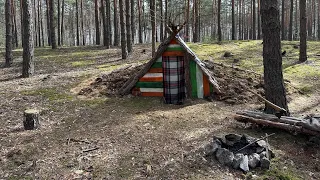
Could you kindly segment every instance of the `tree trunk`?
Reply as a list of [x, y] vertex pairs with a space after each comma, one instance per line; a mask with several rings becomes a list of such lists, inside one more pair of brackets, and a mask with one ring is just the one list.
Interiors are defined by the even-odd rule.
[[[34, 56], [34, 43], [33, 36], [32, 11], [32, 0], [23, 0], [22, 4], [23, 10], [23, 20], [24, 38], [23, 43], [24, 41], [23, 52], [23, 58], [22, 77], [25, 78], [30, 77], [34, 72], [34, 64], [33, 60]], [[53, 5], [53, 0], [50, 0], [50, 5]], [[51, 8], [50, 9], [50, 15], [53, 15]], [[49, 6], [52, 7], [54, 6]]]
[[34, 23], [33, 21], [34, 27], [33, 25], [34, 29], [34, 33], [33, 34], [35, 39], [34, 44], [35, 42], [35, 46], [38, 46], [38, 38], [37, 27], [37, 23], [36, 8], [36, 0], [33, 0], [33, 15], [32, 15], [34, 19]]
[[232, 40], [235, 40], [235, 31], [236, 33], [235, 24], [235, 15], [234, 6], [235, 8], [234, 0], [232, 0]]
[[120, 37], [119, 32], [119, 16], [117, 4], [118, 4], [117, 1], [119, 0], [114, 0], [114, 46], [119, 46]]
[[318, 35], [317, 33], [318, 37], [318, 41], [320, 41], [320, 0], [318, 0], [318, 33], [317, 31]]
[[12, 21], [13, 25], [13, 40], [14, 46], [12, 46], [17, 48], [18, 46], [18, 34], [17, 29], [16, 14], [16, 7], [14, 2], [16, 1], [12, 0], [12, 17], [13, 23]]
[[156, 19], [155, 6], [155, 0], [150, 0], [150, 11], [151, 19], [152, 35], [152, 56], [154, 59], [155, 52], [156, 36], [156, 21], [155, 23]]
[[289, 27], [288, 40], [291, 41], [293, 40], [293, 5], [294, 1], [292, 0], [290, 0], [291, 4], [290, 5], [290, 22]]
[[255, 0], [252, 0], [252, 15], [253, 13], [252, 20], [252, 39], [255, 40], [256, 40], [256, 4]]
[[218, 41], [221, 42], [222, 41], [221, 26], [221, 0], [218, 0], [218, 10], [217, 14], [218, 18]]
[[107, 25], [108, 23], [107, 28], [108, 40], [108, 44], [107, 48], [111, 48], [110, 47], [112, 44], [112, 39], [111, 24], [111, 13], [110, 2], [111, 4], [110, 0], [106, 0], [106, 13]]
[[41, 17], [40, 23], [41, 29], [42, 43], [43, 46], [45, 46], [44, 41], [44, 33], [43, 18], [42, 4], [42, 0], [39, 0], [40, 9], [41, 15], [40, 13]]
[[104, 3], [105, 0], [101, 0], [101, 12], [102, 16], [103, 28], [103, 44], [108, 50], [109, 46], [109, 35], [107, 31], [107, 22]]
[[55, 26], [54, 8], [54, 0], [49, 0], [50, 14], [49, 12], [50, 16], [50, 27], [51, 39], [52, 49], [56, 49], [57, 47], [56, 41]]
[[199, 7], [199, 0], [195, 0], [194, 3], [194, 16], [195, 20], [194, 27], [195, 31], [194, 29], [194, 39], [193, 39], [195, 43], [200, 41], [200, 22]]
[[306, 8], [306, 0], [300, 0], [299, 4], [300, 10], [300, 48], [299, 61], [301, 62], [305, 62], [307, 59], [307, 25]]
[[134, 0], [131, 0], [130, 5], [131, 3], [131, 32], [132, 38], [131, 36], [132, 42], [133, 45], [134, 43], [136, 30], [135, 29], [135, 11]]
[[38, 43], [40, 47], [41, 45], [41, 25], [40, 10], [40, 0], [37, 1], [38, 9], [38, 13], [37, 11], [38, 15], [37, 14], [38, 17]]
[[[167, 26], [169, 22], [168, 15], [168, 0], [165, 0], [165, 23]], [[168, 38], [167, 37], [168, 32], [167, 34], [165, 31], [164, 35], [164, 39]]]
[[[283, 79], [282, 68], [281, 44], [280, 35], [279, 8], [278, 7], [277, 0], [270, 0], [268, 1], [261, 1], [261, 14], [262, 22], [263, 44], [263, 54], [264, 72], [265, 94], [267, 100], [287, 110], [288, 116], [289, 113]], [[265, 112], [269, 114], [274, 114], [275, 110], [271, 107], [266, 105]]]
[[13, 59], [12, 50], [13, 44], [12, 39], [13, 41], [12, 30], [12, 23], [11, 6], [11, 0], [6, 0], [5, 9], [5, 13], [6, 31], [6, 45], [5, 62], [5, 67], [10, 67], [12, 63]]
[[258, 34], [257, 39], [261, 39], [261, 22], [260, 7], [260, 0], [258, 0], [258, 25], [257, 23], [258, 27]]
[[81, 25], [82, 39], [82, 45], [85, 46], [86, 44], [86, 38], [84, 28], [84, 23], [83, 8], [83, 0], [80, 1], [80, 5], [81, 13], [80, 11], [81, 15]]
[[119, 0], [120, 17], [120, 21], [121, 37], [121, 43], [122, 55], [122, 59], [126, 59], [128, 55], [127, 48], [126, 34], [126, 30], [125, 27], [126, 29], [125, 18], [124, 5], [123, 0]]
[[64, 0], [62, 0], [62, 9], [61, 24], [61, 31], [60, 29], [61, 35], [61, 44], [63, 47], [64, 41], [64, 11], [65, 5]]
[[163, 6], [162, 8], [163, 5], [162, 0], [159, 0], [160, 15], [160, 41], [163, 42], [163, 18], [162, 20], [163, 14]]
[[141, 13], [142, 9], [141, 4], [141, 0], [137, 0], [138, 4], [138, 30], [139, 42], [140, 44], [143, 43], [142, 34], [142, 26]]
[[186, 12], [187, 10], [186, 17], [186, 22], [187, 20], [185, 28], [186, 34], [186, 42], [189, 42], [190, 40], [189, 36], [191, 35], [189, 33], [190, 29], [190, 25], [189, 20], [190, 22], [189, 18], [190, 20], [190, 0], [187, 0], [187, 7]]
[[79, 11], [78, 0], [76, 0], [76, 39], [77, 43], [76, 41], [77, 46], [80, 46], [80, 39], [79, 24]]
[[281, 40], [285, 40], [285, 21], [284, 23], [285, 19], [285, 0], [282, 0], [282, 5], [281, 3], [282, 8], [281, 13]]
[[126, 38], [127, 43], [127, 47], [128, 53], [131, 53], [132, 51], [132, 40], [131, 37], [132, 39], [131, 29], [132, 31], [131, 26], [131, 16], [130, 12], [131, 14], [130, 4], [129, 0], [127, 0], [125, 1], [126, 13], [126, 24], [127, 40]]
[[95, 19], [96, 35], [96, 45], [100, 45], [100, 32], [99, 17], [99, 9], [98, 0], [95, 0]]
[[239, 0], [239, 5], [238, 3], [239, 11], [239, 15], [238, 13], [239, 19], [239, 23], [238, 21], [239, 25], [239, 31], [238, 29], [239, 34], [238, 39], [241, 40], [242, 40], [242, 25], [241, 27], [242, 23], [242, 17], [241, 19], [242, 15], [242, 5], [241, 4], [242, 0]]
[[50, 19], [50, 0], [46, 0], [46, 4], [47, 10], [46, 8], [47, 23], [47, 30], [48, 42], [48, 46], [51, 46], [52, 42], [51, 44], [51, 29], [50, 24], [51, 26]]
[[58, 0], [58, 6], [57, 7], [58, 13], [57, 18], [58, 16], [57, 20], [58, 18], [58, 32], [57, 30], [58, 38], [58, 46], [61, 46], [61, 34], [60, 29], [61, 31], [61, 25], [60, 27], [61, 23], [60, 25], [61, 20], [60, 17], [61, 11], [60, 6], [61, 8], [60, 0]]

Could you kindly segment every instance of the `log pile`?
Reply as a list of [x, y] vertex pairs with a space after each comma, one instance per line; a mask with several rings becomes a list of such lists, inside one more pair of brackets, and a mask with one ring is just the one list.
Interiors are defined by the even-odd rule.
[[282, 116], [281, 118], [276, 117], [275, 115], [262, 113], [263, 112], [247, 111], [243, 111], [241, 112], [237, 112], [234, 118], [236, 120], [240, 122], [248, 123], [252, 123], [261, 125], [271, 127], [282, 129], [290, 132], [297, 133], [320, 136], [320, 117], [318, 116], [307, 116], [307, 117], [303, 119], [299, 118], [286, 116]]

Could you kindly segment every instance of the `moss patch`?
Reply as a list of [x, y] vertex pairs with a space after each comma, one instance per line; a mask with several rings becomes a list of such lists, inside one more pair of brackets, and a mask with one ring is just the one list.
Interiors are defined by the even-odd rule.
[[49, 100], [50, 101], [57, 101], [72, 100], [73, 98], [74, 97], [70, 95], [59, 91], [57, 88], [44, 88], [35, 90], [27, 91], [22, 91], [21, 94], [31, 96], [41, 96]]
[[75, 61], [71, 63], [72, 66], [77, 67], [84, 67], [85, 66], [94, 64], [95, 62], [91, 60], [87, 60], [89, 61]]

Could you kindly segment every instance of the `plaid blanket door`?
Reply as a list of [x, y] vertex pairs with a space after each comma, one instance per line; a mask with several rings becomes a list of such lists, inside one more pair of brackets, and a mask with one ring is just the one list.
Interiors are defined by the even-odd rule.
[[184, 57], [182, 56], [164, 56], [163, 59], [163, 73], [164, 89], [164, 93], [165, 103], [170, 104], [182, 104], [185, 98], [185, 88], [184, 61]]

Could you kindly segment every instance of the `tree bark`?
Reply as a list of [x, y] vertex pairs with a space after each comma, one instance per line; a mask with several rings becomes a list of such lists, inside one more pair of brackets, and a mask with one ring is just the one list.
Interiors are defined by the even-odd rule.
[[103, 28], [103, 45], [107, 48], [109, 48], [109, 37], [108, 39], [109, 35], [107, 29], [107, 22], [104, 3], [105, 0], [101, 0], [101, 12], [102, 16]]
[[57, 30], [58, 38], [58, 46], [61, 46], [61, 34], [60, 29], [61, 31], [61, 26], [60, 21], [61, 23], [60, 14], [61, 16], [61, 11], [60, 6], [61, 8], [60, 0], [58, 0], [58, 4], [57, 7], [58, 13], [57, 18], [58, 16], [57, 20], [58, 18], [58, 32]]
[[195, 20], [194, 29], [195, 29], [194, 34], [194, 42], [197, 43], [195, 42], [200, 42], [200, 21], [199, 6], [199, 0], [195, 0], [194, 3], [194, 8], [195, 6], [194, 11], [195, 15], [194, 16]]
[[[289, 113], [286, 96], [283, 79], [282, 68], [281, 44], [280, 35], [279, 9], [278, 8], [277, 0], [270, 0], [268, 1], [261, 1], [261, 10], [263, 41], [263, 55], [264, 71], [265, 93], [266, 99], [274, 104], [287, 110], [287, 116]], [[269, 114], [275, 114], [275, 110], [271, 107], [266, 105], [265, 112]]]
[[56, 22], [55, 24], [54, 9], [54, 0], [49, 0], [50, 14], [50, 27], [51, 39], [52, 49], [56, 49], [57, 48], [56, 39], [55, 26]]
[[131, 53], [132, 51], [132, 41], [131, 37], [132, 39], [131, 29], [132, 31], [131, 26], [131, 8], [130, 1], [128, 0], [125, 1], [126, 13], [126, 26], [127, 40], [126, 38], [127, 43], [127, 47], [128, 53]]
[[156, 19], [155, 15], [156, 17], [155, 4], [155, 0], [150, 0], [150, 11], [151, 19], [152, 35], [152, 57], [154, 57], [155, 53], [156, 36]]
[[232, 38], [231, 36], [232, 40], [235, 40], [235, 31], [236, 33], [235, 28], [235, 12], [234, 8], [235, 8], [234, 0], [232, 0]]
[[[24, 38], [23, 43], [24, 41], [23, 52], [23, 59], [22, 76], [23, 78], [27, 78], [31, 76], [34, 72], [34, 64], [33, 60], [34, 56], [34, 45], [33, 34], [32, 11], [32, 0], [23, 0], [22, 4], [23, 10], [23, 24], [24, 34]], [[53, 14], [51, 9], [50, 7], [51, 13], [50, 12], [51, 16]], [[51, 3], [54, 0], [50, 0]], [[53, 5], [53, 3], [49, 4]], [[52, 7], [54, 7], [53, 6], [49, 6]]]
[[5, 67], [10, 67], [12, 63], [13, 59], [12, 49], [13, 45], [12, 38], [13, 40], [12, 31], [12, 23], [11, 6], [11, 0], [6, 0], [5, 9], [5, 13], [6, 31], [6, 45], [5, 62]]
[[120, 39], [119, 30], [119, 16], [117, 4], [118, 4], [117, 1], [119, 0], [114, 0], [114, 46], [119, 46]]
[[51, 26], [50, 19], [50, 0], [46, 0], [46, 4], [47, 10], [46, 8], [47, 23], [47, 30], [48, 42], [48, 46], [51, 46], [51, 29], [50, 24]]
[[318, 32], [317, 33], [318, 37], [318, 41], [320, 41], [320, 0], [318, 0], [318, 24], [317, 22], [318, 26]]
[[37, 14], [38, 18], [38, 43], [40, 47], [42, 46], [41, 43], [41, 32], [42, 28], [41, 30], [41, 25], [40, 10], [40, 0], [37, 0], [38, 10]]
[[120, 21], [121, 37], [121, 43], [122, 55], [122, 59], [126, 59], [128, 55], [127, 48], [126, 34], [126, 30], [125, 27], [126, 29], [125, 18], [124, 5], [123, 0], [119, 0], [120, 17]]
[[135, 6], [134, 0], [131, 0], [130, 5], [131, 3], [131, 32], [132, 38], [131, 36], [132, 44], [136, 43], [135, 42], [135, 32], [136, 34], [135, 30], [136, 32], [135, 26], [135, 22], [136, 24], [135, 19], [135, 8], [134, 4]]
[[76, 0], [76, 39], [77, 43], [76, 41], [77, 46], [80, 46], [80, 39], [79, 24], [79, 9], [78, 0]]
[[285, 21], [284, 23], [285, 19], [285, 0], [282, 0], [282, 5], [281, 3], [282, 8], [281, 13], [281, 40], [285, 40]]
[[110, 2], [111, 4], [110, 0], [106, 0], [106, 11], [107, 25], [108, 23], [107, 28], [108, 40], [108, 44], [107, 48], [111, 48], [110, 47], [112, 44], [112, 39], [111, 24], [111, 13]]
[[61, 31], [60, 29], [61, 35], [61, 44], [63, 47], [64, 41], [64, 11], [65, 5], [64, 1], [66, 0], [62, 0], [62, 9], [61, 24]]
[[221, 0], [218, 0], [218, 10], [217, 14], [218, 18], [218, 41], [221, 42], [222, 40], [221, 25]]
[[255, 0], [252, 0], [252, 15], [253, 13], [252, 18], [252, 39], [255, 40], [256, 40], [256, 4]]
[[86, 44], [86, 39], [84, 27], [84, 22], [83, 7], [83, 0], [80, 1], [80, 5], [81, 13], [80, 11], [81, 15], [81, 25], [82, 39], [82, 45], [85, 46]]
[[186, 34], [186, 42], [189, 42], [190, 40], [189, 36], [191, 35], [189, 33], [190, 29], [190, 25], [189, 20], [190, 22], [189, 18], [190, 20], [190, 0], [187, 0], [187, 5], [186, 12], [187, 10], [186, 15], [186, 24], [185, 28]]
[[288, 40], [291, 41], [293, 40], [293, 10], [294, 4], [293, 6], [294, 0], [290, 0], [291, 4], [290, 5], [290, 20], [289, 29]]
[[138, 4], [138, 35], [140, 45], [142, 42], [143, 44], [142, 31], [142, 22], [141, 17], [142, 19], [141, 14], [142, 9], [141, 4], [141, 0], [137, 0]]
[[242, 15], [242, 5], [241, 4], [242, 0], [239, 0], [239, 5], [238, 3], [239, 11], [239, 15], [238, 13], [239, 19], [239, 23], [238, 21], [239, 25], [239, 31], [238, 29], [239, 34], [238, 39], [241, 40], [242, 40], [242, 25], [241, 27], [242, 23], [242, 17], [241, 19]]
[[13, 47], [17, 48], [18, 46], [18, 34], [17, 29], [16, 14], [16, 7], [14, 2], [16, 1], [12, 0], [12, 12], [13, 28], [13, 41], [14, 45]]
[[37, 27], [37, 23], [36, 8], [36, 0], [33, 0], [33, 12], [32, 10], [33, 14], [34, 22], [33, 21], [34, 27], [33, 25], [34, 29], [34, 33], [33, 34], [35, 39], [34, 43], [35, 41], [35, 46], [38, 46], [38, 38]]
[[163, 5], [162, 0], [159, 0], [160, 15], [160, 18], [158, 19], [161, 19], [160, 24], [160, 40], [162, 43], [163, 40], [163, 36], [164, 38], [163, 33], [163, 18], [162, 20], [163, 14], [163, 6], [162, 8]]
[[300, 47], [299, 60], [300, 62], [304, 62], [307, 61], [307, 26], [306, 8], [306, 0], [301, 0], [299, 1], [300, 13]]
[[260, 6], [260, 0], [258, 0], [258, 25], [257, 23], [258, 27], [258, 32], [257, 39], [261, 39], [261, 21]]
[[96, 45], [100, 45], [100, 32], [99, 17], [99, 9], [98, 0], [95, 0], [95, 19], [96, 35]]
[[44, 41], [45, 41], [44, 38], [44, 33], [43, 18], [42, 4], [42, 0], [39, 0], [40, 10], [41, 14], [39, 15], [41, 15], [41, 19], [40, 23], [41, 29], [42, 43], [43, 46], [45, 46]]

